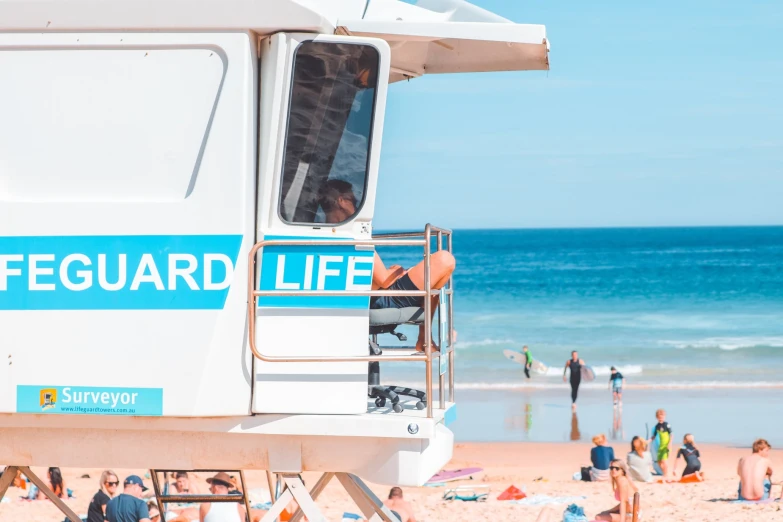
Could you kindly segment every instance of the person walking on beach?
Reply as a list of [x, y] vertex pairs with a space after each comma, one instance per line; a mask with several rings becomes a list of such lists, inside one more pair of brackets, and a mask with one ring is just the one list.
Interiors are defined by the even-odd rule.
[[532, 366], [533, 360], [532, 354], [528, 348], [528, 346], [523, 346], [523, 352], [526, 357], [525, 367], [524, 371], [527, 378], [530, 379], [530, 370]]
[[151, 522], [148, 508], [146, 503], [141, 499], [143, 492], [149, 489], [144, 486], [141, 478], [136, 475], [130, 475], [125, 479], [123, 493], [111, 499], [108, 503], [106, 509], [106, 519], [110, 522]]
[[616, 407], [622, 405], [622, 389], [625, 384], [625, 379], [621, 373], [613, 366], [611, 368], [611, 373], [609, 379], [609, 386], [612, 391], [613, 395], [613, 405]]
[[564, 383], [566, 380], [566, 372], [570, 370], [571, 400], [572, 398], [572, 410], [576, 410], [576, 402], [578, 394], [578, 390], [581, 382], [581, 369], [585, 364], [584, 360], [580, 359], [577, 351], [572, 351], [571, 358], [566, 362], [564, 370], [563, 379]]

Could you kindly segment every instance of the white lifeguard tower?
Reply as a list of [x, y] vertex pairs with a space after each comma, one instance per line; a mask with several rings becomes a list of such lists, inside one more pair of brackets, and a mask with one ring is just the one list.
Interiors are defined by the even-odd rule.
[[[0, 289], [0, 461], [10, 466], [0, 480], [0, 499], [20, 468], [75, 522], [79, 518], [26, 468], [33, 466], [150, 468], [157, 489], [159, 470], [260, 469], [276, 474], [287, 487], [263, 520], [274, 520], [292, 497], [312, 522], [324, 519], [312, 501], [335, 476], [368, 518], [395, 519], [358, 477], [387, 485], [422, 485], [452, 457], [453, 437], [447, 426], [455, 416], [450, 283], [441, 293], [441, 355], [427, 343], [423, 354], [409, 348], [368, 351], [368, 335], [392, 330], [396, 321], [371, 316], [369, 298], [390, 293], [370, 290], [373, 253], [376, 246], [420, 246], [427, 267], [434, 251], [451, 248], [451, 231], [429, 225], [414, 233], [373, 235], [372, 229], [388, 83], [434, 73], [548, 69], [548, 43], [543, 25], [518, 25], [461, 0], [420, 0], [416, 5], [393, 0], [0, 0]], [[424, 394], [401, 400], [393, 390], [368, 397], [368, 363], [388, 364], [397, 361], [419, 361]], [[353, 213], [336, 222], [321, 202], [327, 182], [340, 183], [353, 193]], [[422, 297], [423, 313], [397, 316], [396, 322], [422, 322], [430, 340], [432, 290], [396, 293]], [[299, 476], [305, 470], [325, 473], [309, 494]], [[210, 502], [238, 500], [208, 496]]]

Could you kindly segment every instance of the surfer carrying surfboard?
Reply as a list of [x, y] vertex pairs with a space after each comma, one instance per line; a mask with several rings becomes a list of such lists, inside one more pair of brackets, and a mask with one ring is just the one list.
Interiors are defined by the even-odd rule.
[[523, 346], [523, 351], [526, 358], [525, 367], [524, 372], [527, 378], [530, 379], [530, 370], [532, 366], [533, 362], [533, 358], [532, 354], [528, 348], [528, 346]]
[[580, 359], [577, 351], [572, 351], [571, 358], [566, 362], [564, 370], [563, 379], [564, 383], [566, 380], [566, 372], [570, 369], [570, 380], [572, 404], [572, 410], [576, 411], [576, 402], [578, 394], [578, 390], [581, 382], [582, 372], [583, 366], [586, 366], [584, 360]]

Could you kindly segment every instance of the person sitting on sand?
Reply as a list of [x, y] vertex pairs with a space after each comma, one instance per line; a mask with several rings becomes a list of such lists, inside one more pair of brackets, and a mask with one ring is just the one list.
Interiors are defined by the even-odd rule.
[[149, 517], [151, 522], [160, 522], [161, 518], [160, 512], [157, 503], [153, 500], [147, 502], [148, 511], [149, 513]]
[[647, 449], [647, 445], [644, 439], [638, 436], [634, 436], [631, 444], [632, 450], [627, 456], [627, 462], [629, 470], [629, 476], [634, 480], [641, 482], [645, 482], [649, 483], [655, 481], [652, 474], [653, 466], [652, 456]]
[[638, 490], [628, 476], [628, 471], [626, 463], [619, 459], [611, 460], [610, 469], [612, 488], [615, 499], [620, 503], [613, 508], [597, 515], [595, 519], [599, 521], [620, 522], [626, 522], [633, 515], [633, 496]]
[[186, 471], [179, 471], [174, 474], [175, 482], [171, 487], [173, 493], [182, 495], [191, 494], [199, 494], [200, 491], [197, 485], [191, 481], [190, 477]]
[[103, 522], [105, 519], [106, 507], [108, 503], [118, 492], [119, 480], [116, 474], [111, 470], [106, 470], [102, 472], [99, 481], [99, 489], [93, 497], [89, 505], [87, 522]]
[[[415, 291], [424, 289], [424, 260], [406, 271], [402, 267], [395, 265], [387, 268], [379, 256], [375, 252], [372, 279], [372, 290], [385, 289], [395, 291]], [[325, 214], [325, 222], [331, 224], [342, 223], [356, 214], [357, 199], [349, 182], [337, 179], [329, 179], [320, 190], [319, 202]], [[441, 250], [431, 254], [430, 261], [431, 288], [437, 290], [443, 288], [448, 282], [455, 268], [455, 259], [449, 251]], [[382, 296], [370, 298], [370, 309], [423, 307], [423, 298], [418, 296]], [[416, 346], [417, 351], [424, 352], [424, 325], [421, 325]], [[430, 302], [433, 316], [438, 303], [438, 296], [434, 296]], [[433, 343], [433, 350], [439, 350]]]
[[[67, 498], [67, 489], [64, 482], [60, 468], [56, 467], [50, 467], [47, 474], [49, 487], [56, 496], [60, 498]], [[36, 500], [45, 500], [49, 498], [39, 489], [36, 496]]]
[[680, 457], [682, 457], [686, 465], [682, 475], [682, 480], [691, 475], [695, 475], [698, 481], [704, 480], [704, 475], [701, 471], [700, 452], [694, 445], [695, 441], [692, 434], [686, 434], [683, 439], [683, 445], [679, 450], [674, 465], [672, 473], [676, 476], [676, 470]]
[[610, 475], [609, 470], [611, 461], [615, 459], [614, 451], [612, 447], [606, 446], [606, 436], [603, 434], [593, 436], [592, 442], [596, 445], [591, 450], [591, 458], [592, 466], [590, 470], [590, 477], [593, 482], [610, 480]]
[[403, 492], [401, 488], [397, 487], [392, 487], [389, 493], [388, 499], [384, 501], [384, 505], [394, 512], [400, 520], [400, 522], [416, 522], [412, 507], [408, 502], [403, 499]]
[[[216, 502], [212, 503], [201, 503], [199, 510], [199, 522], [240, 522], [245, 520], [245, 510], [241, 503], [225, 502]], [[210, 484], [210, 492], [215, 495], [228, 495], [230, 490], [235, 488], [234, 484], [230, 476], [224, 472], [220, 472], [206, 481]]]
[[750, 501], [765, 500], [770, 497], [771, 487], [771, 477], [773, 472], [769, 454], [771, 447], [767, 441], [763, 439], [758, 439], [753, 443], [751, 456], [740, 458], [738, 465], [738, 474], [740, 478], [740, 485], [738, 493], [739, 500], [746, 500]]

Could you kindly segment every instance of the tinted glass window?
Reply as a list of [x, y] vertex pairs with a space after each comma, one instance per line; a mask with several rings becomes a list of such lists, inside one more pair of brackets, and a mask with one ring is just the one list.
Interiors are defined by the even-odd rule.
[[350, 220], [362, 207], [366, 188], [379, 56], [374, 47], [364, 45], [306, 42], [298, 47], [295, 57], [283, 170], [280, 215], [286, 222], [311, 224], [324, 223], [340, 223]]

